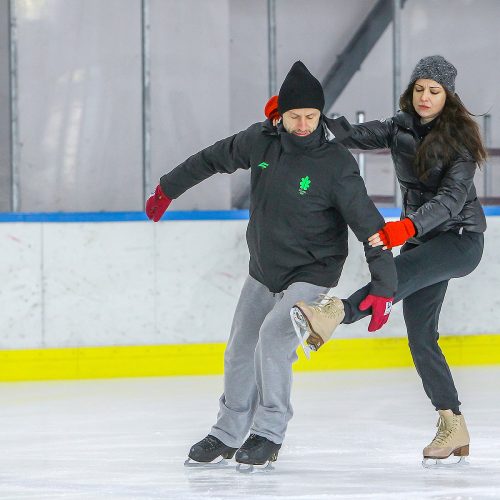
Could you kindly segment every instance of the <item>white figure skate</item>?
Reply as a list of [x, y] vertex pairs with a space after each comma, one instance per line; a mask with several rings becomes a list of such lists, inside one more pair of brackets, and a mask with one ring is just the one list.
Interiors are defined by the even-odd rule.
[[325, 295], [319, 303], [312, 304], [308, 304], [303, 301], [297, 302], [291, 309], [290, 313], [293, 326], [299, 340], [306, 356], [309, 360], [311, 351], [316, 351], [331, 338], [335, 330], [345, 317], [344, 306], [342, 301], [337, 297]]
[[450, 410], [439, 410], [439, 418], [437, 424], [438, 430], [434, 439], [423, 451], [423, 457], [422, 465], [426, 468], [453, 467], [468, 465], [465, 457], [469, 455], [469, 445], [470, 439], [466, 424], [463, 415], [456, 415]]

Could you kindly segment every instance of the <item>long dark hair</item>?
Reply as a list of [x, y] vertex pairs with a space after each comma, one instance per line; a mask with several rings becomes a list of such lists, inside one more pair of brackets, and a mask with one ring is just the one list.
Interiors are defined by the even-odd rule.
[[[445, 88], [446, 98], [443, 110], [436, 119], [436, 123], [417, 149], [415, 160], [415, 165], [418, 175], [422, 178], [427, 177], [427, 172], [438, 159], [443, 165], [449, 165], [460, 155], [467, 151], [480, 168], [487, 158], [487, 153], [482, 141], [478, 125], [472, 118], [473, 114], [468, 111], [457, 94], [453, 94]], [[413, 93], [414, 83], [411, 83], [400, 97], [400, 109], [418, 117], [413, 105]]]

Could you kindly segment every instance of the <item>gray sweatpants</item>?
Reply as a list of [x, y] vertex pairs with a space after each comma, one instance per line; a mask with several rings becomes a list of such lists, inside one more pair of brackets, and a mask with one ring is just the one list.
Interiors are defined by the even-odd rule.
[[317, 299], [319, 294], [327, 292], [328, 288], [301, 282], [294, 283], [285, 291], [274, 294], [258, 281], [249, 276], [244, 285], [236, 309], [224, 360], [224, 392], [221, 397], [218, 418], [210, 433], [228, 446], [240, 447], [249, 431], [267, 438], [277, 444], [282, 443], [288, 423], [293, 414], [290, 399], [292, 380], [292, 365], [297, 359], [296, 350], [299, 344], [290, 319], [290, 308], [299, 300], [313, 301]]

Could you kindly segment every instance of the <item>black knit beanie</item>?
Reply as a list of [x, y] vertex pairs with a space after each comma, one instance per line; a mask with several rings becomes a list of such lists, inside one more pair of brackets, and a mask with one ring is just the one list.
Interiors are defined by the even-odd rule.
[[293, 109], [310, 108], [319, 109], [322, 113], [325, 102], [323, 90], [320, 82], [311, 74], [307, 68], [301, 61], [295, 62], [285, 78], [279, 92], [278, 101], [278, 112], [282, 115], [287, 111]]
[[419, 61], [414, 69], [410, 78], [410, 83], [414, 83], [417, 79], [430, 79], [435, 81], [453, 93], [455, 92], [455, 79], [457, 75], [457, 71], [455, 67], [443, 57], [439, 55], [424, 57]]

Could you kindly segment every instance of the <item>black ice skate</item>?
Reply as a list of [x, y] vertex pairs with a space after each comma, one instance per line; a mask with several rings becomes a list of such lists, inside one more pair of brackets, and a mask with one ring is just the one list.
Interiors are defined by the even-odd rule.
[[281, 444], [277, 444], [264, 437], [255, 434], [251, 434], [236, 453], [235, 459], [238, 463], [237, 470], [241, 472], [252, 472], [256, 468], [264, 469], [265, 468], [271, 468], [270, 463], [276, 461]]
[[217, 438], [211, 435], [207, 435], [204, 439], [193, 445], [190, 450], [188, 456], [189, 458], [185, 461], [184, 465], [189, 467], [210, 466], [222, 466], [226, 464], [225, 459], [231, 459], [234, 455], [237, 449], [229, 447]]

